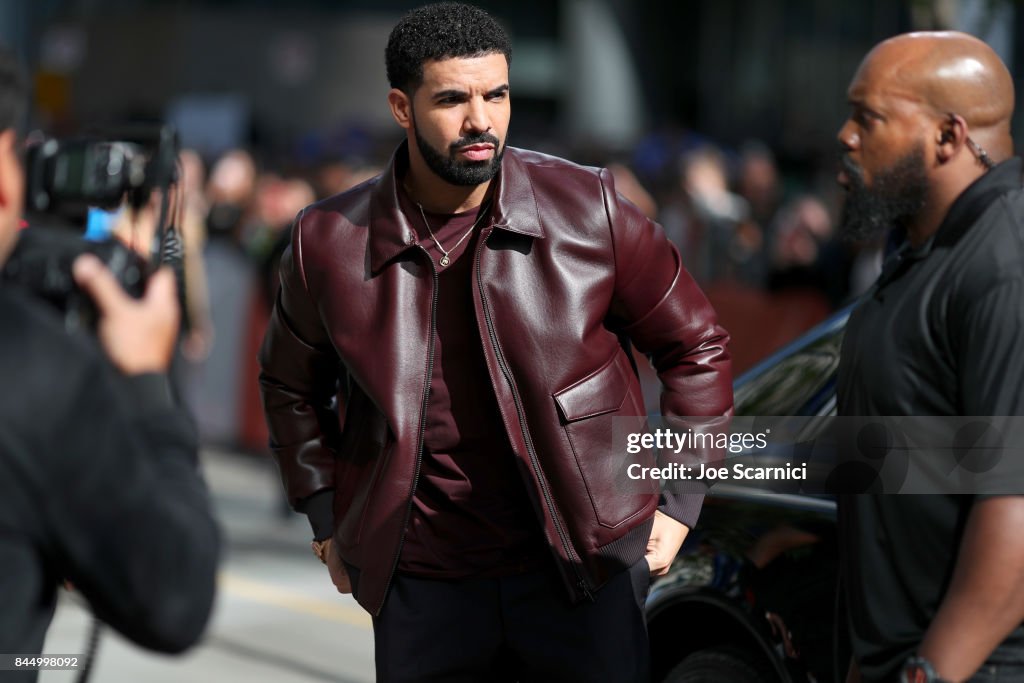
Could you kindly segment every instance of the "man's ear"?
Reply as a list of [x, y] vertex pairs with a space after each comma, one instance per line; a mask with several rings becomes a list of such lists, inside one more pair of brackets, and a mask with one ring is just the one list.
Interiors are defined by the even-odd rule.
[[950, 113], [942, 121], [936, 129], [936, 156], [940, 163], [944, 163], [952, 159], [960, 148], [964, 146], [967, 136], [967, 125], [965, 119], [961, 116]]
[[9, 128], [0, 132], [0, 209], [9, 210], [13, 203], [20, 203], [20, 198], [13, 195], [20, 191], [21, 183], [15, 181], [20, 177], [21, 171], [17, 148], [17, 136], [15, 130]]
[[24, 180], [18, 150], [19, 139], [14, 129], [0, 130], [0, 266], [4, 263], [16, 239], [23, 206]]
[[396, 121], [398, 125], [407, 130], [411, 129], [412, 125], [412, 102], [410, 96], [401, 90], [393, 87], [389, 92], [387, 97], [389, 106], [393, 117]]

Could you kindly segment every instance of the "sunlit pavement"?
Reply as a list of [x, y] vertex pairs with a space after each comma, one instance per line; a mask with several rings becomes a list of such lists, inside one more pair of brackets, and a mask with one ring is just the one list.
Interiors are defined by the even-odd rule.
[[[369, 616], [350, 597], [336, 593], [325, 570], [309, 549], [310, 528], [304, 518], [294, 515], [283, 519], [280, 513], [280, 486], [269, 460], [211, 450], [203, 452], [203, 468], [215, 501], [226, 540], [220, 571], [218, 597], [213, 618], [202, 643], [183, 656], [171, 657], [146, 653], [108, 628], [103, 628], [90, 681], [97, 683], [157, 683], [241, 681], [245, 682], [306, 683], [313, 681], [334, 681], [342, 683], [366, 683], [374, 680], [372, 630]], [[77, 595], [63, 595], [43, 651], [48, 654], [81, 654], [85, 651], [92, 618]], [[71, 671], [43, 671], [39, 680], [44, 683], [74, 682], [79, 673]]]

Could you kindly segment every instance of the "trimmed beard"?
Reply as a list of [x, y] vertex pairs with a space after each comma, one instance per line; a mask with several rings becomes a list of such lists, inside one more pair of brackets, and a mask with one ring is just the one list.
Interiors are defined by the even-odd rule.
[[[420, 134], [413, 110], [412, 117], [417, 147], [426, 164], [436, 175], [449, 184], [459, 186], [478, 186], [491, 180], [499, 171], [505, 148], [495, 136], [485, 132], [460, 138], [450, 145], [447, 155], [436, 149]], [[494, 146], [495, 152], [490, 160], [480, 161], [463, 161], [456, 158], [457, 149], [474, 144], [490, 144]]]
[[882, 236], [889, 228], [904, 227], [923, 210], [926, 204], [929, 186], [925, 166], [924, 148], [923, 143], [899, 159], [890, 167], [877, 174], [870, 188], [866, 185], [862, 169], [845, 154], [841, 155], [840, 162], [849, 180], [846, 199], [843, 205], [840, 218], [840, 233], [844, 240], [852, 242], [867, 242]]

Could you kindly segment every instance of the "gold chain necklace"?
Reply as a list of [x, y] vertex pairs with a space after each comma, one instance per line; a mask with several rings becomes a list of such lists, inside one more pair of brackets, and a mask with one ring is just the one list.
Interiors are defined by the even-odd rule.
[[439, 264], [442, 268], [448, 266], [451, 262], [450, 253], [455, 251], [469, 236], [487, 213], [489, 208], [489, 203], [482, 206], [479, 215], [467, 232], [452, 246], [450, 250], [446, 250], [433, 232], [422, 205], [417, 203], [421, 216], [430, 236], [435, 244], [442, 254]]

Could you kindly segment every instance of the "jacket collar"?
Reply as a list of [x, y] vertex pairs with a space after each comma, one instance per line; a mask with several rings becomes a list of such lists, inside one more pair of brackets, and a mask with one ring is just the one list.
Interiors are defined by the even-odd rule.
[[[403, 141], [394, 152], [388, 165], [371, 191], [369, 219], [370, 272], [377, 273], [389, 262], [408, 249], [419, 244], [417, 233], [400, 208], [398, 193], [399, 183], [408, 166], [408, 141]], [[501, 167], [493, 182], [496, 183], [494, 194], [495, 202], [492, 210], [493, 228], [542, 239], [544, 234], [530, 176], [518, 149], [507, 147], [503, 156]]]
[[501, 168], [495, 179], [497, 186], [495, 192], [496, 202], [493, 210], [494, 220], [494, 228], [542, 239], [545, 235], [530, 174], [522, 157], [519, 149], [507, 147], [503, 156]]

